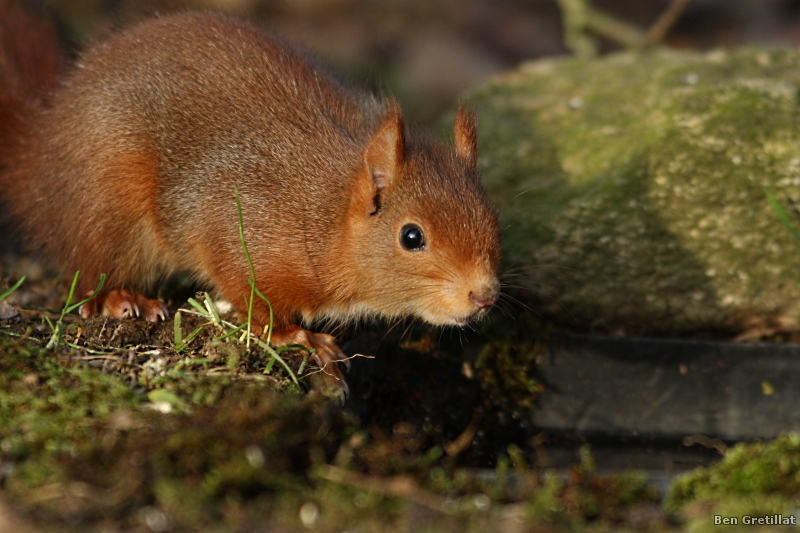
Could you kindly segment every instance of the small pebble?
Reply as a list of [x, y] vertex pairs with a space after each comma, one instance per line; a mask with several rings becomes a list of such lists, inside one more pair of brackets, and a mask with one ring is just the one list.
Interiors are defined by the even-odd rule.
[[316, 503], [312, 502], [306, 502], [301, 507], [299, 513], [299, 517], [304, 526], [308, 528], [312, 528], [316, 526], [319, 521], [320, 511]]
[[0, 301], [0, 320], [11, 321], [18, 321], [20, 317], [19, 311], [13, 306], [6, 301]]

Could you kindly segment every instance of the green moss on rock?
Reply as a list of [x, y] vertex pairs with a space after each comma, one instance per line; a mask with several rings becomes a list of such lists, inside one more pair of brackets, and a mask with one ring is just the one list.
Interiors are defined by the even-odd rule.
[[533, 62], [472, 91], [466, 99], [477, 108], [479, 122], [480, 166], [488, 191], [501, 212], [507, 270], [528, 299], [558, 323], [586, 330], [650, 333], [734, 332], [762, 325], [796, 325], [800, 320], [800, 248], [783, 226], [765, 197], [764, 187], [770, 187], [777, 197], [800, 200], [800, 138], [798, 98], [800, 51], [751, 48], [698, 54], [662, 50], [646, 53], [625, 52], [594, 60], [565, 59]]

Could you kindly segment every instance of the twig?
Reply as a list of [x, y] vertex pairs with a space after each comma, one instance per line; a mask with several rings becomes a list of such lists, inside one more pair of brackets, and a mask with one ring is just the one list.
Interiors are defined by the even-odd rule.
[[616, 17], [604, 11], [588, 6], [586, 20], [586, 29], [592, 31], [598, 35], [628, 48], [640, 48], [644, 45], [646, 37], [645, 33], [635, 26]]
[[[337, 364], [341, 362], [349, 361], [356, 358], [361, 358], [374, 359], [375, 356], [360, 354], [354, 354], [354, 355], [346, 357], [342, 359], [338, 359], [335, 361], [328, 361], [320, 367], [315, 370], [311, 370], [304, 375], [304, 377], [310, 376], [316, 374], [323, 373], [329, 376], [334, 376], [326, 370], [327, 366]], [[300, 373], [298, 371], [298, 376]]]
[[651, 46], [663, 40], [668, 32], [677, 22], [688, 4], [692, 0], [673, 0], [668, 7], [651, 26], [647, 32], [645, 42], [645, 46]]
[[598, 47], [598, 43], [596, 39], [585, 32], [587, 25], [587, 14], [589, 7], [586, 0], [557, 0], [562, 12], [563, 22], [564, 40], [567, 47], [578, 57], [585, 58], [597, 56]]
[[565, 44], [576, 56], [585, 58], [597, 56], [599, 45], [597, 39], [591, 36], [588, 32], [617, 43], [630, 49], [639, 49], [651, 46], [661, 42], [669, 31], [679, 19], [688, 4], [692, 0], [673, 0], [667, 8], [657, 19], [645, 33], [635, 26], [591, 5], [590, 0], [557, 0], [562, 12]]
[[477, 432], [480, 428], [480, 423], [482, 416], [482, 411], [478, 408], [474, 413], [471, 421], [461, 434], [453, 441], [445, 444], [444, 449], [447, 455], [451, 457], [458, 455], [471, 445]]
[[317, 469], [317, 475], [323, 479], [341, 485], [355, 487], [365, 490], [374, 491], [387, 496], [402, 498], [428, 509], [438, 512], [444, 512], [447, 507], [447, 498], [420, 488], [411, 476], [403, 475], [394, 476], [385, 479], [362, 474], [331, 465], [323, 465]]

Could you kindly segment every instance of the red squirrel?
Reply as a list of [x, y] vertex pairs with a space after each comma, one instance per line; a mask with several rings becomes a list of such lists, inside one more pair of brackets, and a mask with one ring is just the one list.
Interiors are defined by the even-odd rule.
[[[0, 43], [0, 199], [23, 244], [44, 253], [68, 274], [81, 270], [80, 294], [91, 292], [103, 272], [109, 281], [99, 297], [81, 310], [84, 316], [97, 313], [119, 317], [141, 314], [151, 322], [168, 317], [164, 304], [140, 295], [171, 274], [186, 271], [242, 310], [250, 293], [248, 265], [240, 244], [234, 188], [241, 197], [244, 233], [255, 268], [257, 286], [274, 307], [273, 344], [299, 343], [316, 350], [314, 357], [320, 366], [345, 358], [332, 336], [305, 329], [316, 320], [340, 322], [378, 315], [390, 319], [413, 316], [435, 325], [462, 325], [485, 314], [498, 298], [500, 287], [497, 274], [501, 250], [496, 211], [486, 197], [476, 170], [477, 147], [474, 114], [462, 107], [455, 118], [454, 149], [406, 130], [400, 109], [393, 100], [370, 96], [345, 88], [309, 58], [267, 32], [248, 23], [209, 13], [186, 13], [147, 20], [90, 47], [59, 77], [58, 53], [40, 50], [54, 39], [30, 35], [16, 3], [0, 0]], [[268, 304], [256, 298], [253, 309], [254, 324], [269, 324]]]

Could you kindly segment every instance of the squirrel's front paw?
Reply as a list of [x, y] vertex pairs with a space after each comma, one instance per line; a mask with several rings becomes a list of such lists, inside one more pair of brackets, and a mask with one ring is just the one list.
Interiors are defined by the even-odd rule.
[[271, 338], [273, 345], [280, 346], [291, 344], [297, 344], [314, 349], [311, 359], [317, 364], [324, 375], [326, 384], [335, 390], [338, 395], [344, 400], [349, 394], [349, 388], [344, 378], [340, 365], [342, 362], [348, 371], [350, 364], [345, 355], [339, 347], [334, 337], [326, 334], [312, 332], [293, 325], [286, 328], [273, 331]]
[[[84, 319], [94, 315], [101, 315], [121, 319], [141, 316], [150, 322], [155, 322], [168, 319], [169, 313], [165, 305], [157, 300], [149, 299], [125, 289], [117, 289], [98, 296], [93, 300], [81, 306], [79, 313]], [[87, 296], [93, 294], [89, 292]]]

